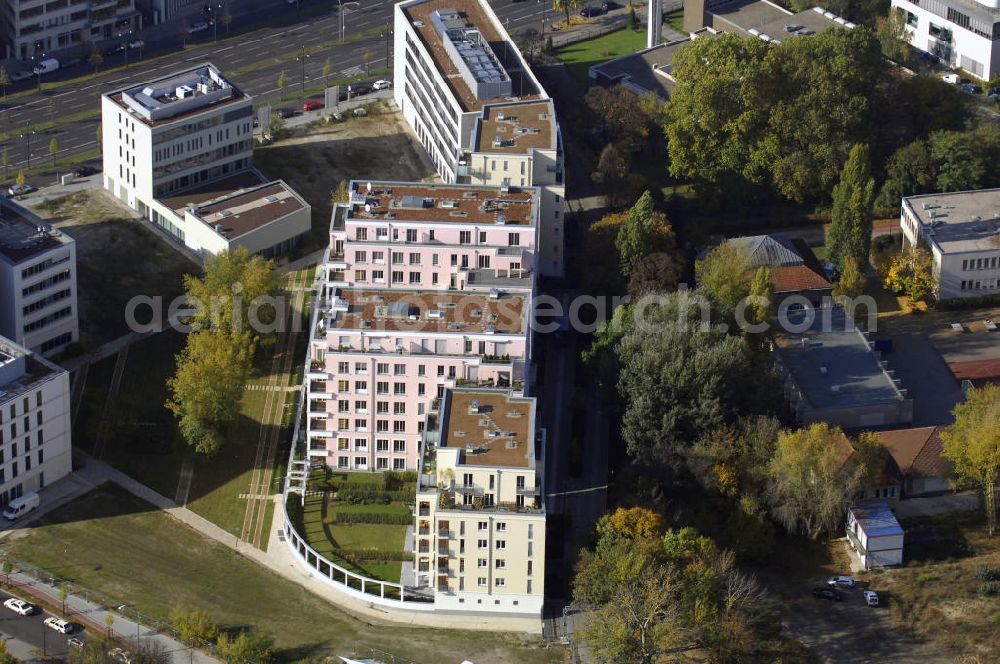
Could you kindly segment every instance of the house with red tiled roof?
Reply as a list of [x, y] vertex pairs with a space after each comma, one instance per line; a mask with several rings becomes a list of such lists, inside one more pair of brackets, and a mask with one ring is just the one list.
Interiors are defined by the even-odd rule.
[[[896, 462], [890, 453], [886, 458], [884, 467], [878, 476], [872, 484], [861, 489], [855, 497], [856, 502], [882, 500], [894, 504], [902, 497], [902, 477]], [[841, 432], [833, 441], [838, 457], [841, 461], [841, 468], [847, 467], [855, 453], [855, 449], [848, 436]]]
[[779, 234], [732, 238], [729, 243], [743, 248], [748, 253], [752, 267], [769, 267], [773, 293], [779, 299], [795, 295], [804, 296], [815, 305], [820, 305], [824, 296], [830, 296], [832, 292], [832, 285], [818, 259], [804, 240]]
[[943, 444], [939, 435], [942, 427], [924, 427], [881, 431], [876, 434], [888, 450], [902, 477], [902, 498], [941, 494], [951, 490], [953, 469], [949, 461], [942, 456]]

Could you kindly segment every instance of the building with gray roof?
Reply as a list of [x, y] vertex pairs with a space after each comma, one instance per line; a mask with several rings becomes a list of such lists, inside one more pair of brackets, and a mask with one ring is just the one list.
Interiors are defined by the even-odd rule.
[[1000, 293], [1000, 189], [982, 190], [919, 195], [902, 198], [900, 225], [908, 247], [924, 246], [929, 250], [934, 260], [934, 273], [937, 282], [936, 295], [939, 300], [974, 297]]
[[842, 307], [825, 307], [788, 312], [784, 330], [775, 335], [775, 350], [776, 368], [784, 380], [785, 394], [802, 424], [826, 422], [846, 430], [908, 425], [912, 420], [913, 403], [866, 336]]

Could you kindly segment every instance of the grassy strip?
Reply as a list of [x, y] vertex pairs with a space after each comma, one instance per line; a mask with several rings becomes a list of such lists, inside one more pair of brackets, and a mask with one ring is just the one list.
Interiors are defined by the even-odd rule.
[[251, 627], [275, 636], [278, 661], [318, 661], [338, 655], [368, 655], [368, 648], [390, 649], [397, 658], [422, 662], [456, 662], [468, 657], [473, 661], [528, 664], [553, 664], [564, 661], [565, 650], [545, 647], [536, 639], [522, 635], [370, 625], [341, 611], [328, 602], [200, 534], [113, 485], [105, 485], [50, 514], [6, 547], [11, 559], [25, 561], [69, 583], [71, 592], [85, 591], [93, 601], [109, 606], [126, 603], [145, 616], [166, 623], [173, 607], [204, 610], [224, 628]]
[[[358, 33], [347, 36], [342, 42], [338, 39], [328, 40], [306, 50], [306, 56], [315, 55], [335, 47], [339, 44], [347, 44], [359, 42], [383, 34], [383, 28], [372, 28], [362, 33]], [[268, 59], [239, 67], [230, 72], [229, 76], [237, 76], [261, 70], [276, 64], [295, 61], [302, 53], [291, 52], [282, 54]]]
[[[95, 119], [101, 117], [101, 110], [99, 109], [87, 109], [67, 116], [61, 117], [57, 120], [53, 120], [36, 123], [28, 125], [27, 127], [37, 133], [45, 132], [58, 126], [75, 122]], [[3, 133], [0, 133], [0, 141], [10, 140], [21, 136], [23, 130], [14, 130]]]
[[[285, 92], [277, 103], [283, 103], [289, 101], [301, 100], [312, 97], [324, 94], [326, 89], [333, 85], [344, 86], [373, 78], [377, 78], [389, 75], [392, 69], [386, 68], [382, 69], [373, 70], [368, 74], [360, 74], [354, 77], [338, 79], [331, 81], [330, 85], [314, 86], [307, 87], [303, 90], [300, 86], [293, 86], [294, 90], [287, 88]], [[271, 101], [264, 100], [254, 105], [254, 109], [256, 110], [263, 106], [275, 103]]]

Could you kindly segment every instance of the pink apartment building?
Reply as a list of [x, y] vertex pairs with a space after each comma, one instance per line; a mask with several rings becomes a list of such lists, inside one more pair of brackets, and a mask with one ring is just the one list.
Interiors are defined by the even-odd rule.
[[308, 443], [310, 457], [323, 459], [334, 468], [356, 470], [417, 469], [425, 414], [448, 386], [505, 387], [524, 395], [530, 376], [530, 332], [528, 323], [533, 293], [539, 193], [534, 187], [450, 185], [416, 183], [352, 182], [350, 202], [335, 205], [323, 286], [313, 327], [308, 368]]

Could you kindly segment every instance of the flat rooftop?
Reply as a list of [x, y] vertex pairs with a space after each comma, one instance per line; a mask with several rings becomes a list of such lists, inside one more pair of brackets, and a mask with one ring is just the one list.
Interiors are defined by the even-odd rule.
[[15, 265], [50, 250], [72, 242], [73, 240], [59, 231], [52, 228], [50, 224], [26, 209], [4, 197], [0, 197], [0, 260]]
[[445, 394], [442, 412], [440, 447], [460, 448], [459, 463], [465, 465], [534, 468], [534, 436], [535, 402], [533, 398], [511, 396], [509, 392], [498, 390], [476, 390], [448, 389]]
[[[592, 70], [609, 80], [629, 84], [647, 92], [652, 92], [665, 101], [669, 99], [675, 87], [675, 81], [668, 75], [671, 69], [674, 56], [680, 48], [691, 43], [692, 39], [686, 38], [656, 46], [594, 66]], [[698, 33], [698, 38], [712, 37], [715, 33], [704, 31]]]
[[[804, 398], [815, 408], [829, 408], [852, 407], [899, 401], [905, 399], [881, 365], [878, 357], [872, 350], [866, 338], [840, 307], [818, 309], [810, 327], [803, 333], [781, 332], [775, 336], [777, 352], [798, 386]], [[803, 324], [807, 312], [789, 312], [789, 321], [794, 327]]]
[[498, 186], [486, 186], [354, 181], [350, 184], [351, 206], [348, 219], [361, 219], [421, 222], [447, 222], [467, 224], [489, 224], [521, 226], [530, 226], [535, 223], [536, 215], [535, 204], [537, 191], [532, 187], [510, 187], [505, 194]]
[[253, 169], [249, 169], [219, 180], [212, 181], [178, 193], [158, 199], [161, 203], [179, 214], [183, 214], [185, 209], [202, 205], [214, 200], [220, 199], [240, 191], [257, 187], [267, 182], [260, 173]]
[[887, 503], [883, 502], [854, 505], [849, 509], [868, 537], [899, 535], [903, 536], [904, 532]]
[[943, 253], [958, 253], [988, 251], [1000, 251], [1000, 188], [971, 191], [920, 195], [903, 198], [904, 202], [921, 225], [921, 234], [940, 248]]
[[438, 70], [448, 83], [463, 110], [467, 112], [478, 111], [483, 105], [492, 101], [507, 99], [509, 97], [479, 98], [470, 88], [452, 57], [446, 49], [440, 33], [432, 20], [432, 14], [449, 10], [455, 12], [466, 25], [475, 29], [489, 45], [500, 66], [510, 79], [511, 97], [522, 99], [538, 98], [540, 93], [532, 79], [526, 75], [528, 68], [512, 40], [493, 23], [477, 0], [425, 0], [399, 7], [432, 57]]
[[[393, 331], [417, 333], [490, 334], [521, 335], [526, 329], [525, 317], [527, 302], [525, 296], [500, 292], [411, 291], [356, 289], [339, 289], [333, 299], [333, 310], [336, 314], [330, 328], [341, 330]], [[393, 266], [386, 266], [386, 272], [390, 271]]]
[[212, 227], [228, 239], [234, 239], [293, 213], [307, 207], [304, 201], [289, 187], [282, 181], [276, 181], [248, 190], [241, 190], [197, 207], [191, 212], [194, 216]]
[[758, 26], [752, 26], [758, 31], [774, 40], [782, 41], [795, 36], [806, 36], [818, 33], [833, 27], [854, 28], [854, 24], [830, 12], [818, 11], [814, 8], [805, 10], [789, 16], [784, 16]]
[[29, 351], [25, 348], [4, 337], [0, 337], [0, 398], [9, 399], [26, 390], [39, 381], [64, 370], [48, 361], [44, 358]]
[[208, 63], [170, 74], [152, 81], [129, 87], [110, 94], [111, 98], [135, 118], [152, 126], [174, 121], [207, 109], [249, 100], [247, 96], [231, 82], [214, 66]]
[[517, 154], [527, 153], [532, 149], [556, 149], [556, 123], [553, 104], [550, 100], [536, 102], [501, 104], [484, 107], [481, 120], [477, 123], [474, 151], [490, 153]]

